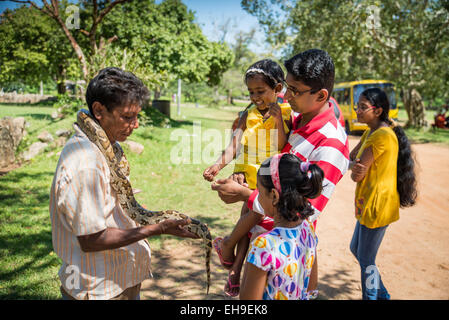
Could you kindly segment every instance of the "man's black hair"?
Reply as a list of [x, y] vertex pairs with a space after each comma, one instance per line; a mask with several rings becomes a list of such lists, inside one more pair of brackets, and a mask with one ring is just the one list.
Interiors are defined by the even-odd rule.
[[124, 71], [118, 68], [113, 67], [109, 67], [99, 71], [99, 73], [90, 81], [86, 91], [86, 102], [90, 112], [93, 116], [92, 104], [97, 101], [106, 107], [108, 111], [112, 111], [115, 108], [125, 106], [132, 104], [136, 104], [142, 107], [149, 97], [149, 91], [140, 79], [130, 72]]
[[325, 88], [329, 93], [329, 98], [331, 95], [333, 90], [335, 73], [335, 69], [333, 61], [329, 54], [325, 51], [318, 49], [311, 49], [300, 53], [289, 59], [284, 62], [287, 72], [291, 74], [296, 81], [300, 81], [311, 88], [313, 93]]

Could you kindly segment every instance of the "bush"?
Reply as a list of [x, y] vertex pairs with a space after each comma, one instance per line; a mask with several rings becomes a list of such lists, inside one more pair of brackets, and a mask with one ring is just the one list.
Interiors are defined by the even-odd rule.
[[73, 96], [69, 96], [68, 94], [59, 94], [57, 98], [57, 100], [53, 105], [54, 108], [56, 108], [61, 118], [63, 118], [69, 115], [73, 115], [74, 114], [78, 111], [85, 105], [84, 101]]

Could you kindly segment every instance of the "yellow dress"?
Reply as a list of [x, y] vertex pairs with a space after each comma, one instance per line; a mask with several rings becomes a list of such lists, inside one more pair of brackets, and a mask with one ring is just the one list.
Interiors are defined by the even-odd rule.
[[[266, 159], [278, 153], [281, 148], [277, 145], [278, 140], [277, 131], [275, 127], [275, 120], [271, 115], [264, 123], [262, 115], [255, 105], [248, 110], [248, 114], [246, 122], [246, 128], [241, 139], [241, 143], [242, 147], [235, 161], [234, 172], [244, 172], [246, 180], [250, 189], [256, 189], [257, 177], [258, 170], [262, 162]], [[284, 122], [284, 129], [286, 134], [290, 131], [285, 122], [290, 119], [291, 111], [290, 104], [286, 103], [280, 105]]]
[[362, 144], [356, 158], [360, 158], [364, 150], [371, 146], [373, 151], [374, 161], [363, 180], [357, 183], [355, 195], [355, 214], [360, 223], [369, 228], [377, 228], [385, 226], [399, 219], [399, 195], [397, 189], [397, 173], [398, 143], [396, 135], [390, 127], [381, 127], [375, 131], [369, 136], [370, 129], [366, 130], [361, 139]]

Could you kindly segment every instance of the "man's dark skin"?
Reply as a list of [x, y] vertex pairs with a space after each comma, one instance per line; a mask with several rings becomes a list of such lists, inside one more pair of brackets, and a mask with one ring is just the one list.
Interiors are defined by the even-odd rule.
[[[85, 252], [91, 252], [115, 249], [128, 245], [152, 236], [166, 234], [189, 238], [198, 239], [198, 236], [181, 227], [192, 222], [188, 219], [176, 220], [169, 219], [154, 225], [150, 225], [129, 229], [107, 228], [97, 233], [77, 237], [81, 248]], [[118, 141], [123, 142], [131, 134], [133, 130], [138, 128], [138, 124], [137, 115], [141, 110], [140, 106], [134, 105], [130, 105], [122, 107], [117, 107], [109, 111], [105, 106], [98, 102], [94, 102], [92, 107], [95, 118], [99, 121], [100, 125], [105, 131], [111, 143]]]
[[106, 229], [97, 233], [78, 237], [81, 249], [85, 252], [91, 252], [115, 249], [121, 247], [128, 245], [152, 236], [164, 234], [169, 234], [182, 237], [187, 237], [197, 239], [198, 237], [190, 232], [181, 227], [190, 223], [190, 219], [184, 219], [182, 220], [166, 220], [158, 224], [128, 229], [106, 228]]

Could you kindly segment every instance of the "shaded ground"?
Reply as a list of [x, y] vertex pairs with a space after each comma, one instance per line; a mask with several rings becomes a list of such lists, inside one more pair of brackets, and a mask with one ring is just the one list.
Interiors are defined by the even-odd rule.
[[[446, 208], [449, 200], [449, 190], [446, 185], [449, 180], [449, 147], [433, 144], [414, 144], [418, 164], [419, 194], [418, 204], [414, 207], [402, 210], [400, 220], [389, 226], [378, 254], [377, 263], [384, 283], [393, 299], [449, 299], [449, 215]], [[360, 269], [355, 259], [350, 252], [349, 247], [355, 223], [353, 204], [355, 185], [347, 173], [338, 185], [323, 215], [319, 218], [317, 230], [319, 241], [318, 250], [320, 299], [360, 299]], [[203, 253], [200, 242], [188, 240], [183, 242], [164, 240], [160, 248], [153, 250], [152, 267], [154, 278], [143, 282], [142, 299], [231, 299], [222, 294], [227, 273], [219, 264], [217, 255], [213, 252], [211, 270], [212, 270], [210, 295], [205, 296], [205, 283], [206, 277]], [[350, 148], [354, 147], [360, 137], [350, 137]]]

